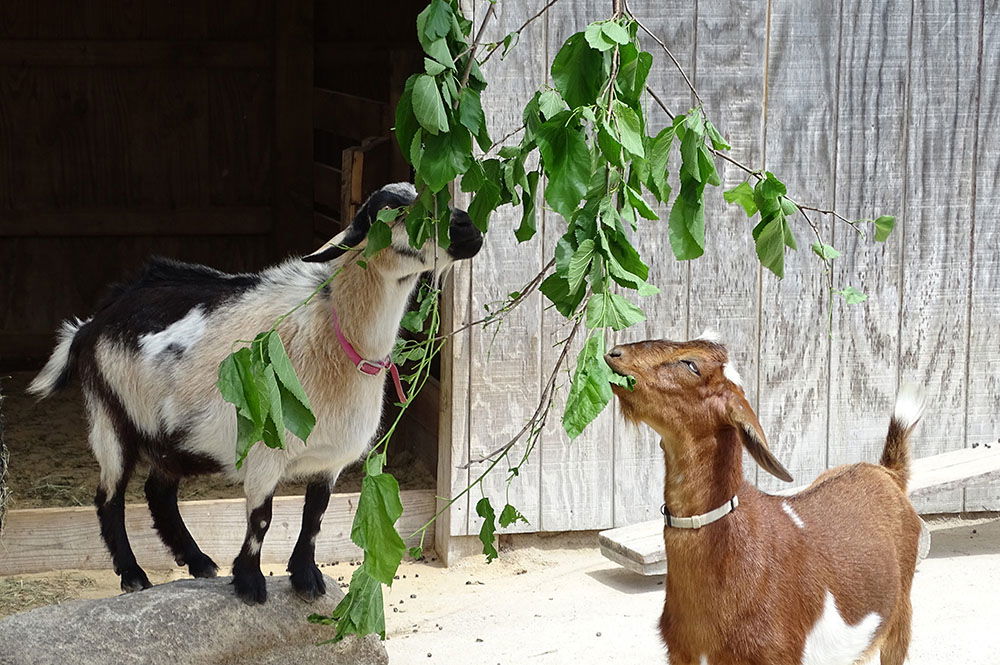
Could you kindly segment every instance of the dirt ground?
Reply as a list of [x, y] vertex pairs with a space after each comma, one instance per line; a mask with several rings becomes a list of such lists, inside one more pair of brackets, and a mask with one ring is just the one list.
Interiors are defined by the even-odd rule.
[[[34, 375], [31, 371], [0, 374], [0, 390], [4, 396], [5, 440], [10, 452], [9, 487], [11, 494], [9, 509], [66, 506], [91, 505], [97, 484], [99, 469], [87, 442], [88, 427], [80, 391], [76, 384], [41, 402], [24, 392]], [[434, 487], [435, 480], [431, 472], [410, 451], [402, 450], [392, 455], [387, 470], [394, 474], [403, 490]], [[229, 482], [219, 474], [186, 479], [180, 486], [180, 500], [234, 498], [243, 497], [242, 488]], [[337, 492], [359, 491], [362, 475], [360, 466], [344, 470], [337, 484]], [[127, 502], [144, 502], [143, 486], [147, 469], [138, 468], [126, 494]], [[276, 495], [302, 495], [306, 489], [303, 483], [287, 482], [280, 484]]]
[[[386, 599], [387, 649], [394, 664], [485, 665], [620, 663], [666, 663], [656, 626], [663, 601], [662, 579], [633, 575], [602, 557], [596, 547], [595, 533], [519, 538], [515, 547], [502, 550], [500, 558], [487, 566], [481, 557], [469, 557], [446, 569], [438, 562], [406, 562]], [[933, 520], [931, 555], [919, 565], [913, 588], [914, 634], [909, 661], [910, 665], [995, 665], [997, 661], [997, 628], [1000, 616], [1000, 519], [945, 518]], [[117, 578], [108, 571], [65, 572], [0, 579], [0, 615], [67, 598], [104, 597], [118, 593]], [[345, 584], [354, 570], [350, 561], [324, 566], [324, 572]], [[151, 572], [154, 584], [183, 576], [181, 570]], [[273, 575], [283, 575], [282, 565], [267, 568]]]

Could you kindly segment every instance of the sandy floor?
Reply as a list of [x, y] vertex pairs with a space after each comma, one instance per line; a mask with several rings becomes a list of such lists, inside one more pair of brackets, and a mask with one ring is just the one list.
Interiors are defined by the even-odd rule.
[[[75, 384], [41, 402], [24, 392], [34, 373], [28, 372], [0, 374], [0, 387], [4, 395], [5, 441], [10, 451], [9, 486], [11, 493], [10, 509], [61, 506], [92, 505], [100, 467], [90, 452], [87, 438], [88, 430], [81, 391]], [[180, 486], [181, 500], [235, 498], [243, 496], [242, 487], [229, 482], [220, 474], [185, 479]], [[434, 477], [417, 457], [406, 449], [391, 455], [388, 470], [394, 474], [403, 489], [434, 487]], [[337, 492], [359, 491], [362, 475], [360, 466], [345, 469], [337, 483]], [[128, 502], [144, 502], [143, 486], [147, 470], [138, 468], [125, 494]], [[300, 482], [283, 482], [278, 486], [277, 495], [302, 495], [306, 485]]]
[[[661, 579], [637, 577], [604, 559], [595, 548], [593, 533], [571, 536], [521, 538], [516, 549], [503, 551], [500, 559], [487, 566], [480, 557], [469, 558], [445, 570], [438, 562], [404, 563], [386, 601], [388, 640], [386, 645], [394, 664], [468, 665], [472, 664], [665, 663], [656, 628], [663, 592]], [[914, 638], [909, 662], [914, 665], [994, 665], [998, 662], [996, 630], [1000, 616], [1000, 519], [986, 522], [951, 519], [935, 522], [931, 555], [920, 564], [914, 584]], [[70, 597], [101, 597], [117, 593], [117, 579], [107, 571], [61, 573], [0, 579], [0, 615], [29, 606], [33, 598], [43, 604]], [[324, 572], [347, 583], [354, 569], [348, 561], [324, 567]], [[154, 584], [182, 576], [179, 570], [151, 573]], [[269, 568], [276, 575], [282, 574], [280, 565]]]

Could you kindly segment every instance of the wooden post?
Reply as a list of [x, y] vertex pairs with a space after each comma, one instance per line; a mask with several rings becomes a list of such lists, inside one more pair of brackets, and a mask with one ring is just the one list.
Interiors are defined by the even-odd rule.
[[313, 173], [313, 114], [314, 0], [276, 0], [274, 34], [274, 191], [273, 198], [275, 247], [282, 254], [307, 252], [312, 249]]

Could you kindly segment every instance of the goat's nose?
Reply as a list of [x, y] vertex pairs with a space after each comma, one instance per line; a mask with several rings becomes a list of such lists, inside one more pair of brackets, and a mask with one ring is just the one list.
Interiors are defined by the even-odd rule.
[[622, 356], [622, 350], [620, 346], [616, 346], [610, 350], [606, 355], [611, 358], [618, 358]]

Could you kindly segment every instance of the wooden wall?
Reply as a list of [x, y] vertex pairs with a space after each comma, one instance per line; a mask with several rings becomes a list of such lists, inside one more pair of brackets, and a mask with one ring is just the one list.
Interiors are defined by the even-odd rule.
[[289, 252], [311, 248], [312, 172], [311, 150], [312, 2], [260, 0], [155, 2], [19, 0], [0, 3], [0, 360], [5, 366], [47, 353], [57, 321], [67, 316], [88, 314], [105, 284], [120, 278], [154, 252], [232, 270], [259, 268]]
[[[664, 0], [632, 7], [671, 47], [695, 80], [710, 113], [733, 144], [735, 158], [779, 173], [798, 199], [853, 215], [897, 214], [899, 228], [886, 245], [859, 240], [847, 227], [816, 219], [845, 257], [836, 262], [835, 285], [854, 285], [872, 296], [864, 305], [836, 304], [830, 316], [826, 277], [808, 248], [807, 228], [795, 225], [803, 250], [788, 256], [784, 281], [758, 267], [745, 214], [722, 203], [720, 192], [709, 206], [708, 252], [696, 261], [680, 263], [671, 257], [664, 221], [644, 224], [636, 239], [663, 293], [643, 303], [651, 319], [619, 336], [621, 340], [694, 337], [707, 325], [722, 331], [776, 452], [800, 483], [831, 465], [878, 458], [897, 385], [904, 379], [925, 384], [931, 403], [914, 440], [917, 457], [1000, 440], [1000, 174], [998, 54], [1000, 7], [997, 0], [832, 2], [801, 0], [727, 0], [713, 3]], [[448, 417], [443, 428], [438, 489], [455, 493], [484, 467], [459, 470], [457, 466], [506, 442], [531, 412], [555, 355], [552, 345], [567, 329], [537, 294], [507, 320], [499, 333], [472, 329], [455, 338], [443, 381]], [[569, 443], [555, 419], [508, 497], [532, 522], [519, 530], [597, 529], [656, 518], [662, 499], [662, 461], [653, 436], [625, 425], [610, 409], [579, 440]], [[518, 126], [524, 101], [547, 79], [547, 65], [567, 35], [609, 14], [610, 1], [564, 0], [531, 26], [505, 61], [491, 60], [485, 105], [496, 137]], [[565, 225], [558, 215], [545, 211], [537, 238], [519, 247], [509, 232], [517, 223], [509, 210], [497, 214], [484, 250], [468, 268], [458, 269], [451, 298], [455, 323], [480, 317], [484, 304], [501, 299], [538, 271]], [[922, 512], [999, 509], [1000, 486], [945, 493], [919, 503]], [[646, 43], [656, 62], [649, 81], [670, 108], [683, 112], [693, 98], [657, 46]], [[485, 40], [499, 39], [546, 3], [533, 0], [515, 5], [500, 3]], [[453, 535], [478, 533], [475, 492], [455, 505], [444, 528]], [[505, 494], [502, 472], [484, 484], [485, 493], [502, 504]], [[769, 490], [782, 483], [748, 465], [748, 476]], [[741, 173], [722, 169], [725, 188], [741, 182]], [[649, 109], [655, 128], [666, 122], [661, 111]]]

